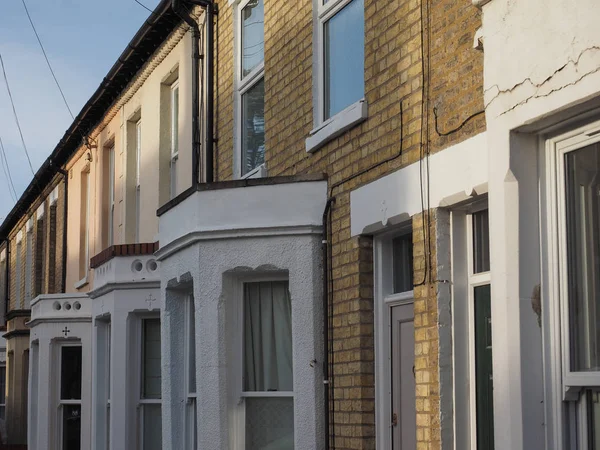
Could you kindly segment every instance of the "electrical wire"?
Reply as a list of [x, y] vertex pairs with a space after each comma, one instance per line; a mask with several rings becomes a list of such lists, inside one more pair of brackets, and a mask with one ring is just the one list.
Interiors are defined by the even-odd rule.
[[138, 0], [134, 0], [137, 4], [141, 6], [145, 9], [151, 13], [153, 12], [150, 8], [145, 5]]
[[12, 107], [13, 113], [17, 126], [20, 136], [24, 151], [26, 156], [32, 173], [35, 178], [35, 173], [23, 135], [23, 134], [16, 110], [14, 102], [6, 73], [4, 62], [1, 53], [0, 55], [0, 64], [8, 93], [9, 97]]
[[9, 167], [4, 146], [0, 136], [0, 161], [2, 164], [3, 169], [7, 182], [9, 188], [9, 192], [15, 203], [17, 202], [18, 196], [16, 192], [10, 171], [10, 167]]
[[33, 22], [25, 1], [26, 0], [21, 0], [30, 23], [36, 37], [45, 59], [49, 69], [56, 84], [60, 93], [64, 103], [73, 121], [74, 120], [74, 116], [70, 107], [67, 101], [64, 93], [60, 85], [50, 62], [46, 52], [39, 35]]
[[482, 110], [476, 112], [472, 114], [468, 117], [459, 125], [457, 127], [446, 132], [441, 132], [438, 127], [438, 120], [437, 107], [434, 107], [433, 110], [435, 122], [435, 130], [438, 136], [448, 136], [459, 131], [461, 129], [471, 120], [476, 117], [486, 112]]

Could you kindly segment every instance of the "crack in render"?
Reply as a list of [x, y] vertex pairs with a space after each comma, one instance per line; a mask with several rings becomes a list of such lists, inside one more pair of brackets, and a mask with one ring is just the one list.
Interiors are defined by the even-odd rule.
[[582, 51], [575, 60], [570, 58], [565, 64], [558, 68], [550, 75], [542, 81], [538, 83], [536, 83], [529, 77], [507, 89], [500, 90], [498, 84], [496, 84], [484, 90], [484, 95], [494, 88], [499, 89], [495, 96], [485, 104], [485, 110], [499, 97], [503, 94], [512, 92], [519, 87], [524, 86], [527, 82], [532, 87], [537, 88], [536, 94], [518, 103], [509, 109], [498, 115], [498, 117], [512, 110], [521, 105], [526, 103], [533, 98], [540, 98], [545, 97], [554, 92], [577, 83], [587, 76], [599, 71], [600, 67], [583, 75], [573, 82], [558, 88], [553, 89], [548, 93], [538, 96], [537, 91], [545, 84], [570, 65], [577, 67], [582, 56], [590, 51], [600, 51], [600, 46], [592, 46]]

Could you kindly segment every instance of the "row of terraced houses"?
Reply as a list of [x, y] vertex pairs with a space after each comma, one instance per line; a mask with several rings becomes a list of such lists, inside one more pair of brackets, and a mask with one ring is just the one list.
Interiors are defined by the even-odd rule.
[[594, 0], [161, 0], [57, 144], [0, 228], [0, 298], [5, 312], [6, 372], [0, 407], [3, 442], [36, 450], [328, 449], [459, 450], [600, 449], [600, 10]]

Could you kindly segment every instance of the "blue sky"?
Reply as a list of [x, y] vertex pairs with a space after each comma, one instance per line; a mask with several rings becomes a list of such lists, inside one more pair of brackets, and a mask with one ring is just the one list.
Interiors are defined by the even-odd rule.
[[[150, 13], [132, 0], [26, 0], [28, 8], [46, 51], [72, 111], [76, 115], [101, 82], [105, 75]], [[0, 49], [28, 150], [36, 171], [54, 148], [72, 121], [55, 85], [28, 20], [21, 0], [0, 0]], [[16, 190], [19, 197], [31, 180], [32, 175], [21, 143], [3, 78], [0, 75], [0, 137], [3, 141]], [[0, 223], [14, 205], [4, 173], [0, 168]], [[159, 0], [142, 0], [151, 10], [158, 4]]]

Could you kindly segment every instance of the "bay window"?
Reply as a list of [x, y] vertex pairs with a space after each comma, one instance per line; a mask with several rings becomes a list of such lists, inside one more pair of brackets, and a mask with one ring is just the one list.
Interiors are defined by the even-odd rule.
[[237, 131], [236, 138], [239, 142], [237, 149], [239, 161], [238, 176], [245, 177], [256, 174], [264, 162], [265, 154], [265, 124], [264, 101], [265, 90], [264, 83], [264, 5], [263, 0], [242, 0], [237, 7], [237, 23], [236, 30], [238, 36], [236, 81], [238, 110], [237, 119]]
[[238, 422], [239, 426], [238, 439], [245, 444], [238, 446], [247, 450], [274, 448], [283, 450], [294, 448], [294, 406], [291, 313], [291, 302], [287, 280], [247, 282], [243, 284], [243, 304], [241, 309], [242, 319], [241, 354], [242, 360], [239, 387], [242, 404]]

